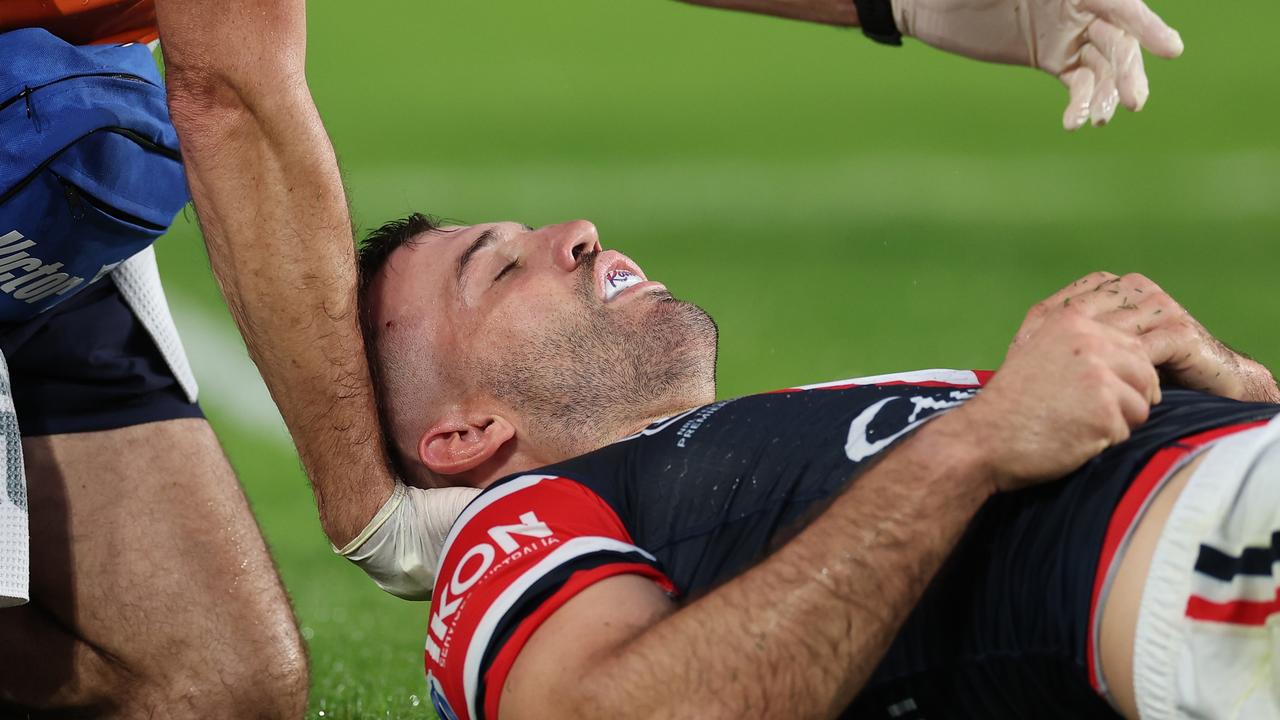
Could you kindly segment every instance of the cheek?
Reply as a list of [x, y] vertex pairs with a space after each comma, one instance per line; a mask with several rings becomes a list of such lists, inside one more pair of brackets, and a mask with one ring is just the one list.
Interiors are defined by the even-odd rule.
[[545, 336], [549, 330], [562, 326], [580, 305], [580, 300], [574, 295], [557, 288], [538, 288], [530, 286], [522, 292], [512, 292], [496, 305], [486, 322], [486, 333], [489, 337], [519, 340]]

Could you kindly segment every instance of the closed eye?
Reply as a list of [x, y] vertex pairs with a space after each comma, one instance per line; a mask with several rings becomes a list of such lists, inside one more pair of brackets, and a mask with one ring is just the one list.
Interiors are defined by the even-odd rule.
[[502, 278], [511, 271], [517, 269], [520, 265], [519, 259], [517, 259], [512, 261], [503, 268], [494, 278], [494, 282], [496, 282]]

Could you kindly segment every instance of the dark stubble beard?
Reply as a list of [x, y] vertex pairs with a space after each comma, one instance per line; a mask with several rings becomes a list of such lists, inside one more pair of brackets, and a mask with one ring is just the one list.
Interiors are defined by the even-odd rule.
[[718, 330], [712, 318], [699, 306], [677, 300], [665, 291], [627, 299], [625, 308], [615, 312], [595, 295], [594, 253], [583, 258], [576, 272], [580, 274], [576, 305], [565, 306], [563, 315], [530, 336], [517, 340], [494, 338], [491, 352], [475, 360], [475, 375], [485, 391], [517, 411], [526, 425], [526, 439], [566, 457], [592, 450], [639, 429], [645, 421], [713, 401]]

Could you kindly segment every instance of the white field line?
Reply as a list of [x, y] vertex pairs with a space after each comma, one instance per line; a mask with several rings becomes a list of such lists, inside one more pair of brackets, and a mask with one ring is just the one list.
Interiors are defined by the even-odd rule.
[[1231, 152], [1184, 153], [1139, 160], [1091, 155], [1002, 156], [868, 153], [818, 158], [773, 158], [753, 162], [744, 160], [665, 159], [623, 163], [579, 161], [489, 161], [465, 165], [433, 163], [428, 155], [419, 162], [353, 168], [346, 176], [355, 200], [431, 208], [447, 215], [461, 208], [500, 207], [513, 212], [611, 212], [618, 218], [713, 220], [799, 214], [867, 219], [934, 219], [945, 222], [1022, 221], [1095, 222], [1099, 220], [1268, 218], [1280, 214], [1280, 150], [1265, 147]]
[[[1062, 155], [987, 157], [968, 155], [866, 153], [825, 158], [768, 159], [765, 165], [744, 161], [668, 160], [606, 164], [572, 162], [433, 165], [429, 158], [412, 165], [372, 166], [350, 172], [347, 179], [354, 197], [450, 212], [450, 208], [503, 207], [519, 214], [574, 205], [579, 213], [611, 209], [620, 218], [705, 219], [823, 213], [864, 218], [907, 217], [972, 222], [992, 219], [1057, 220], [1076, 223], [1137, 216], [1154, 211], [1165, 217], [1210, 219], [1276, 216], [1280, 211], [1280, 151], [1270, 147], [1238, 152], [1185, 154], [1156, 161], [1176, 174], [1163, 178], [1160, 189], [1133, 188], [1117, 197], [1117, 188], [1125, 188], [1129, 159]], [[176, 322], [201, 388], [201, 402], [240, 419], [249, 429], [289, 442], [286, 429], [239, 337], [229, 323], [170, 290], [169, 295]]]
[[239, 335], [224, 319], [183, 298], [178, 292], [167, 292], [176, 325], [191, 362], [199, 387], [199, 399], [202, 405], [217, 409], [223, 416], [236, 418], [244, 429], [280, 442], [283, 446], [292, 447], [285, 425], [256, 368], [250, 359]]

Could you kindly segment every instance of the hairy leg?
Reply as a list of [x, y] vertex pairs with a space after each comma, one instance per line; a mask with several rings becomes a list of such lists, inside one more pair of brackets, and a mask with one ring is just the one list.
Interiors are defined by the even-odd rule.
[[23, 442], [30, 497], [31, 525], [32, 604], [0, 613], [0, 712], [48, 711], [52, 714], [130, 717], [300, 717], [306, 708], [307, 678], [305, 657], [289, 604], [239, 485], [206, 421], [184, 418], [97, 432], [29, 438]]

